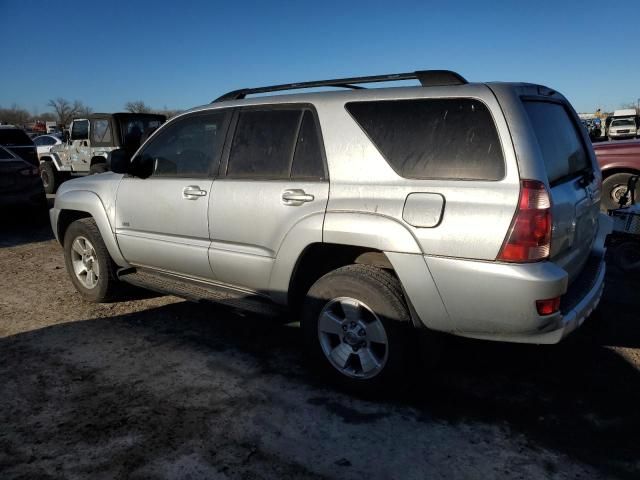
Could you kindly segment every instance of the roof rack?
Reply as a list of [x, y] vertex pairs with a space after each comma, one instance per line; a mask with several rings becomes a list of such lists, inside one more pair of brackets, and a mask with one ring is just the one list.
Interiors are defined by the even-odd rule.
[[382, 75], [323, 80], [284, 84], [254, 88], [246, 88], [232, 91], [225, 94], [216, 99], [212, 103], [230, 100], [244, 99], [247, 95], [287, 90], [302, 89], [321, 87], [334, 87], [356, 89], [364, 89], [358, 84], [396, 81], [418, 79], [423, 87], [433, 86], [456, 85], [461, 85], [469, 83], [462, 76], [455, 72], [447, 70], [426, 70], [412, 72]]

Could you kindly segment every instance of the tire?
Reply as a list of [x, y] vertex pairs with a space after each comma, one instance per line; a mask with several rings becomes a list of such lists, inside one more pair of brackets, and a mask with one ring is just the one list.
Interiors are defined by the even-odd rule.
[[314, 367], [329, 380], [358, 393], [386, 393], [379, 388], [393, 385], [401, 387], [405, 386], [406, 374], [416, 350], [410, 335], [410, 313], [403, 296], [400, 283], [396, 277], [384, 270], [366, 265], [350, 265], [330, 272], [315, 282], [309, 290], [305, 299], [301, 325], [308, 354]]
[[90, 166], [89, 172], [89, 176], [90, 175], [107, 172], [108, 170], [106, 163], [102, 162], [98, 163], [96, 163]]
[[56, 170], [51, 161], [45, 161], [40, 164], [40, 173], [44, 188], [46, 194], [54, 194], [56, 191], [60, 183], [60, 178]]
[[[615, 199], [620, 198], [621, 194], [625, 192], [629, 179], [634, 174], [628, 173], [617, 173], [608, 177], [603, 181], [602, 194], [602, 199], [601, 204], [604, 209], [615, 209], [621, 207]], [[640, 190], [637, 190], [636, 195], [636, 199], [640, 194]], [[640, 183], [636, 186], [640, 189]]]
[[613, 250], [613, 256], [616, 266], [626, 273], [640, 273], [640, 242], [635, 240], [628, 240], [630, 241], [625, 241], [617, 245]]
[[[119, 282], [116, 275], [116, 266], [109, 254], [96, 224], [92, 218], [83, 218], [72, 223], [68, 228], [64, 237], [64, 253], [66, 269], [74, 286], [84, 299], [94, 303], [104, 302], [114, 299], [119, 289]], [[83, 268], [86, 273], [76, 273], [76, 271], [81, 272]]]

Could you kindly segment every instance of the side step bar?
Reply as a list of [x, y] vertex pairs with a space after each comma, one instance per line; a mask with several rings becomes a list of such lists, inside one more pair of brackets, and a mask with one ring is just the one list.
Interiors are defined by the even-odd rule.
[[118, 271], [119, 279], [132, 285], [161, 293], [174, 295], [195, 302], [215, 302], [229, 307], [251, 312], [262, 315], [273, 316], [278, 316], [284, 313], [284, 308], [272, 302], [267, 298], [260, 295], [235, 290], [221, 286], [196, 281], [169, 274], [127, 268]]

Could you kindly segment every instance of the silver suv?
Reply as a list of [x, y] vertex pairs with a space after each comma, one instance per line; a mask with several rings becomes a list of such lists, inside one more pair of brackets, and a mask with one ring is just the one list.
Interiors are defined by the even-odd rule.
[[[53, 230], [63, 246], [70, 280], [85, 299], [101, 302], [113, 297], [122, 281], [195, 300], [211, 300], [257, 312], [272, 313], [288, 310], [298, 317], [312, 356], [325, 372], [352, 386], [371, 388], [398, 377], [410, 363], [416, 343], [410, 329], [421, 329], [427, 339], [439, 331], [474, 338], [527, 343], [555, 343], [579, 326], [597, 305], [603, 290], [605, 237], [610, 224], [599, 212], [601, 177], [590, 143], [574, 110], [561, 94], [542, 86], [520, 83], [470, 83], [451, 71], [422, 71], [412, 73], [320, 81], [235, 91], [174, 118], [153, 134], [130, 159], [121, 149], [111, 153], [111, 172], [75, 180], [61, 185], [51, 215]], [[344, 88], [339, 91], [244, 98], [255, 93], [329, 86]], [[362, 84], [417, 79], [421, 86], [365, 89]]]

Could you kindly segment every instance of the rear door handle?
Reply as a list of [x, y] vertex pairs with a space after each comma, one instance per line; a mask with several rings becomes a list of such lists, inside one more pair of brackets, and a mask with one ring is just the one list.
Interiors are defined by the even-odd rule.
[[204, 190], [200, 189], [200, 187], [196, 185], [190, 185], [183, 188], [182, 193], [184, 199], [193, 200], [197, 200], [198, 198], [206, 196], [207, 192]]
[[304, 190], [300, 189], [287, 189], [282, 194], [282, 200], [285, 205], [296, 206], [302, 205], [304, 203], [313, 201], [315, 197], [311, 194], [307, 194]]

